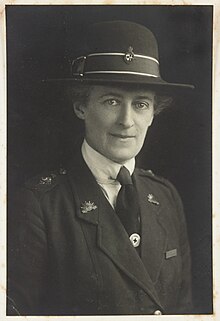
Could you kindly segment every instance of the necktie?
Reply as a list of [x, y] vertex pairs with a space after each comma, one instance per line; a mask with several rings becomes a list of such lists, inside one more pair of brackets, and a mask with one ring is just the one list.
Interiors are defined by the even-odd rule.
[[120, 183], [122, 185], [117, 197], [116, 206], [115, 210], [119, 217], [127, 232], [129, 236], [133, 234], [134, 233], [139, 233], [139, 221], [138, 216], [139, 212], [138, 203], [137, 193], [132, 181], [132, 179], [129, 172], [126, 167], [122, 166], [118, 174], [117, 179]]

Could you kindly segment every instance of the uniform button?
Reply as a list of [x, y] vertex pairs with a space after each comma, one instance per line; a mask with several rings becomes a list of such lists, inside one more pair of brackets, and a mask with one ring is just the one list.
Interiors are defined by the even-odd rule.
[[159, 310], [155, 310], [153, 314], [156, 315], [162, 315], [162, 312]]

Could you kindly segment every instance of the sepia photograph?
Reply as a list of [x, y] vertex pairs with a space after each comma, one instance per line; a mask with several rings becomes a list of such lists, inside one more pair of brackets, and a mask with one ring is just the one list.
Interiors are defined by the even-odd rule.
[[7, 76], [7, 316], [82, 316], [213, 315], [212, 198], [212, 119], [213, 5], [133, 5], [5, 5]]

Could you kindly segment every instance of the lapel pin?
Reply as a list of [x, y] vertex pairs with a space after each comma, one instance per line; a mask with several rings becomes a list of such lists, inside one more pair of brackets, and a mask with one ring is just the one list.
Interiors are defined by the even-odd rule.
[[97, 207], [94, 203], [94, 202], [89, 201], [85, 201], [81, 206], [81, 212], [83, 213], [87, 213], [93, 210], [97, 209]]
[[149, 203], [151, 203], [155, 205], [159, 205], [159, 202], [155, 199], [153, 194], [148, 194], [147, 198]]

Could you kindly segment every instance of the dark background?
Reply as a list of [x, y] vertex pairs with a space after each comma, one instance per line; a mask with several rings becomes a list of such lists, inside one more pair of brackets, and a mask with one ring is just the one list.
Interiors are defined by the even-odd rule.
[[82, 129], [82, 124], [74, 116], [70, 104], [63, 95], [65, 87], [60, 83], [42, 82], [43, 79], [69, 76], [69, 63], [75, 55], [80, 54], [79, 49], [83, 47], [83, 34], [90, 23], [107, 20], [128, 20], [145, 25], [153, 31], [159, 43], [161, 74], [166, 81], [195, 84], [195, 90], [190, 93], [179, 94], [175, 99], [173, 106], [155, 118], [143, 149], [137, 160], [139, 165], [169, 179], [177, 188], [183, 200], [186, 214], [192, 253], [193, 288], [195, 307], [195, 313], [212, 313], [212, 272], [211, 239], [211, 114], [212, 110], [211, 93], [212, 21], [212, 6], [135, 6], [131, 5], [115, 6], [6, 6], [7, 35], [8, 105], [8, 189], [9, 201], [17, 187], [21, 186], [25, 180], [47, 169], [53, 169], [64, 164], [73, 149], [73, 145]]

